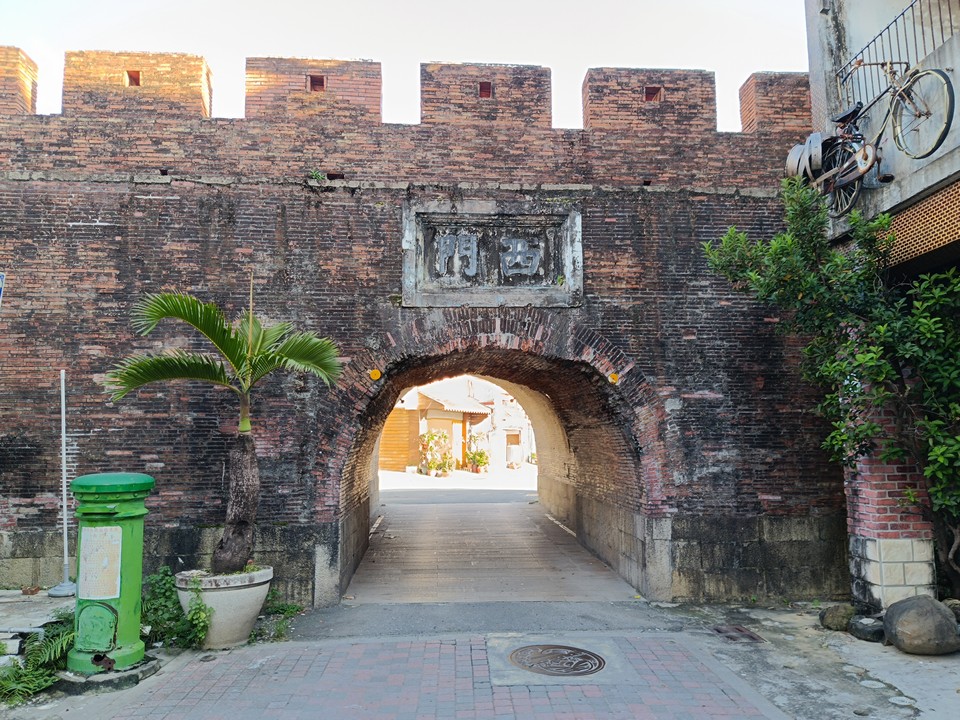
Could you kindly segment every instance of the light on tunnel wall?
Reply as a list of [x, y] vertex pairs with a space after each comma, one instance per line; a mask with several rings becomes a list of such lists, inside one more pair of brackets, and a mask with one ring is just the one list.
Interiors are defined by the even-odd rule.
[[611, 373], [608, 377], [609, 382], [613, 384], [617, 384], [619, 380], [619, 374], [614, 372], [615, 373]]
[[374, 381], [378, 381], [382, 376], [382, 372], [378, 369], [373, 369], [369, 371], [369, 377]]

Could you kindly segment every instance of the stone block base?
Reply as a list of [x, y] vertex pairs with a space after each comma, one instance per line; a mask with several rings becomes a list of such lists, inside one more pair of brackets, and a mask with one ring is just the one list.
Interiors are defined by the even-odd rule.
[[797, 600], [848, 598], [845, 545], [846, 519], [842, 511], [828, 515], [788, 517], [779, 516], [677, 515], [655, 518], [580, 497], [577, 506], [577, 529], [579, 541], [609, 564], [649, 600], [708, 601], [737, 601], [754, 597]]
[[854, 601], [875, 610], [884, 609], [896, 601], [921, 594], [935, 595], [935, 581], [934, 548], [932, 540], [903, 538], [870, 538], [851, 534], [849, 541], [850, 570]]

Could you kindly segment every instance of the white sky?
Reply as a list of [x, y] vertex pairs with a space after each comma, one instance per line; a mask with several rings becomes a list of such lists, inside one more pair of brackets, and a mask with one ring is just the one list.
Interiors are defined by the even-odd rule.
[[245, 57], [267, 56], [377, 60], [382, 63], [384, 122], [415, 123], [419, 121], [419, 63], [432, 61], [528, 64], [551, 67], [553, 82], [553, 124], [557, 127], [582, 127], [581, 84], [588, 67], [683, 68], [706, 69], [717, 73], [720, 130], [739, 130], [738, 88], [752, 71], [805, 71], [807, 66], [803, 0], [272, 0], [268, 2], [248, 0], [0, 0], [0, 44], [21, 47], [39, 66], [38, 113], [59, 113], [64, 51], [73, 50], [184, 52], [205, 56], [213, 72], [213, 115], [225, 117], [242, 117]]

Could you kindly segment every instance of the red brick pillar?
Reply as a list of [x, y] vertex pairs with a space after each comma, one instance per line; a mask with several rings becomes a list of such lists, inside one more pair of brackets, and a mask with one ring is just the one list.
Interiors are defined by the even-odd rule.
[[922, 501], [926, 500], [923, 478], [913, 465], [887, 463], [873, 456], [860, 461], [855, 469], [847, 472], [845, 487], [847, 501], [850, 564], [854, 601], [882, 609], [903, 598], [920, 594], [934, 594], [935, 581], [933, 535], [932, 524], [920, 515], [919, 508], [909, 503], [908, 494], [913, 491]]

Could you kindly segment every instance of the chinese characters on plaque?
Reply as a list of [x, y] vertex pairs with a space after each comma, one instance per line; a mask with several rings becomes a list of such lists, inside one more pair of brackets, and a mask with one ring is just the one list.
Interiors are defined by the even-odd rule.
[[[478, 235], [467, 233], [438, 234], [435, 238], [437, 253], [436, 273], [438, 277], [455, 278], [462, 276], [471, 279], [477, 276], [480, 263], [478, 255], [479, 250]], [[532, 278], [543, 274], [542, 269], [543, 252], [539, 242], [519, 237], [503, 237], [494, 243], [497, 251], [497, 264], [501, 278], [509, 278], [517, 276], [526, 276]]]
[[[490, 306], [576, 306], [582, 301], [582, 254], [580, 240], [580, 216], [577, 209], [550, 207], [551, 211], [527, 214], [452, 212], [451, 204], [431, 203], [427, 207], [407, 206], [404, 217], [404, 256], [403, 305], [421, 307]], [[478, 205], [493, 207], [492, 203], [485, 202]]]

